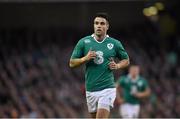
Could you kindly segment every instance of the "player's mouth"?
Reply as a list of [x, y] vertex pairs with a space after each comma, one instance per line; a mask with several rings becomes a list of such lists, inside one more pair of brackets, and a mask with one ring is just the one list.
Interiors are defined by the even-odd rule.
[[101, 32], [102, 30], [101, 29], [97, 29], [97, 32]]

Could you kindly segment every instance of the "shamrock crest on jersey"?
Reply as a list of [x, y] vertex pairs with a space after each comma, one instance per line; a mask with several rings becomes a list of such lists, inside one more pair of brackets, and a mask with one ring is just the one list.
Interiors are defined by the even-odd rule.
[[114, 44], [110, 43], [109, 44], [108, 42], [107, 47], [110, 51], [114, 46]]
[[94, 59], [94, 63], [98, 64], [102, 64], [104, 62], [103, 53], [102, 51], [96, 51], [96, 58]]

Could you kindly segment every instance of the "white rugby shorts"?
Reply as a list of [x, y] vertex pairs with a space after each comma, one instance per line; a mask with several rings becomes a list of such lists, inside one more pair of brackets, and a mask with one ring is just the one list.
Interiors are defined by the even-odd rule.
[[140, 105], [138, 104], [133, 104], [123, 103], [125, 104], [121, 104], [119, 109], [121, 117], [124, 118], [138, 118], [139, 117], [140, 109]]
[[110, 108], [113, 108], [114, 101], [116, 97], [116, 88], [108, 88], [100, 91], [90, 92], [86, 91], [86, 98], [87, 102], [88, 110], [90, 113], [97, 112], [97, 109], [101, 109], [102, 108], [107, 110], [110, 111]]

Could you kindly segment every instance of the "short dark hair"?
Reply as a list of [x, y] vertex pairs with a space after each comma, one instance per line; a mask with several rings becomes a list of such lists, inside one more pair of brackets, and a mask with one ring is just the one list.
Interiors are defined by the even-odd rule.
[[96, 14], [94, 18], [99, 17], [101, 17], [107, 20], [105, 21], [108, 21], [108, 24], [110, 22], [109, 19], [109, 15], [107, 13], [103, 12], [100, 12], [96, 13]]

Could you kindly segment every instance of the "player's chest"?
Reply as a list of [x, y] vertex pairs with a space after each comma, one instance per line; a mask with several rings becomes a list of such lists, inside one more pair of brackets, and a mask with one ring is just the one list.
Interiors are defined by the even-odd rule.
[[141, 83], [137, 82], [136, 83], [128, 82], [130, 83], [126, 83], [128, 84], [126, 85], [128, 90], [131, 91], [138, 91], [142, 90], [143, 86]]
[[93, 43], [86, 44], [85, 48], [84, 49], [84, 53], [87, 54], [90, 49], [94, 51], [98, 54], [101, 54], [105, 57], [114, 57], [116, 54], [115, 45], [112, 43], [106, 42], [108, 43], [101, 43], [91, 42]]

